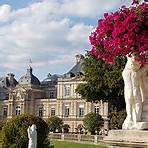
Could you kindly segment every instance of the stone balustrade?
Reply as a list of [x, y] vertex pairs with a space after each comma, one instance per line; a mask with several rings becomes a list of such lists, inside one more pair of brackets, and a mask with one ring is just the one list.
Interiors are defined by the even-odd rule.
[[65, 141], [63, 140], [70, 141], [84, 142], [87, 143], [85, 142], [90, 143], [95, 143], [95, 144], [103, 142], [103, 140], [104, 136], [102, 135], [90, 135], [78, 134], [64, 133], [50, 133], [49, 136], [50, 139], [52, 140], [56, 139], [54, 140], [61, 140]]

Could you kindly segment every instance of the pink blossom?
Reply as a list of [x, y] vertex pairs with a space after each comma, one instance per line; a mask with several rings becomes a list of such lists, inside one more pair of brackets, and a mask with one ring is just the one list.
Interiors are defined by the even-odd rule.
[[148, 49], [148, 5], [147, 3], [143, 3], [140, 5], [133, 6], [129, 8], [128, 8], [124, 6], [122, 8], [115, 12], [110, 14], [106, 13], [104, 14], [104, 18], [98, 21], [98, 25], [93, 33], [91, 33], [90, 37], [89, 37], [91, 45], [91, 53], [99, 59], [103, 60], [107, 63], [112, 63], [116, 58], [116, 56], [126, 56], [128, 53], [129, 55], [133, 53], [137, 54], [139, 62], [143, 63], [146, 61], [144, 57], [145, 54]]

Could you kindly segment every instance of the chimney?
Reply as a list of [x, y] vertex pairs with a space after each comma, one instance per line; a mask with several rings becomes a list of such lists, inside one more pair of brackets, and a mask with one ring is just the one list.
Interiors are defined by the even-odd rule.
[[74, 57], [76, 57], [76, 63], [80, 63], [81, 61], [82, 59], [83, 61], [84, 57], [82, 54], [78, 54]]

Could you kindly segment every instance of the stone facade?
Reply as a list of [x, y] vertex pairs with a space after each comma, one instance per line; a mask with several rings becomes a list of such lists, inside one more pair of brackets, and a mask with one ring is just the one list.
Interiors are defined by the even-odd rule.
[[[45, 121], [48, 117], [57, 116], [63, 119], [64, 124], [69, 124], [71, 132], [76, 132], [77, 128], [83, 125], [83, 120], [84, 116], [90, 112], [95, 112], [99, 114], [104, 118], [105, 122], [104, 128], [108, 129], [108, 103], [100, 101], [99, 103], [93, 103], [87, 102], [81, 98], [81, 96], [75, 92], [75, 90], [79, 84], [84, 83], [82, 80], [83, 76], [82, 65], [83, 59], [83, 55], [76, 55], [76, 65], [67, 73], [61, 76], [55, 75], [51, 75], [49, 74], [47, 78], [41, 82], [34, 76], [32, 72], [32, 68], [29, 66], [25, 75], [21, 77], [17, 84], [13, 74], [14, 84], [12, 85], [4, 85], [0, 87], [0, 102], [1, 118], [11, 118], [12, 116], [27, 113], [42, 117]], [[0, 78], [0, 80], [8, 79], [8, 75], [7, 77]]]

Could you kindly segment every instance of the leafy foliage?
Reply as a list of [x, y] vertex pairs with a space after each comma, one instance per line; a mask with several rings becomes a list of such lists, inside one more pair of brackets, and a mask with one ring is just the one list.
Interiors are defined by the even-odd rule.
[[37, 127], [37, 147], [40, 148], [44, 148], [44, 142], [47, 137], [48, 131], [48, 127], [45, 121], [42, 119], [41, 118], [30, 115], [25, 114], [25, 115], [16, 116], [11, 119], [8, 121], [7, 121], [2, 130], [2, 146], [5, 148], [27, 148], [28, 146], [28, 141], [27, 128], [33, 124], [35, 124]]
[[110, 121], [110, 129], [122, 129], [122, 125], [126, 117], [126, 112], [127, 111], [123, 110], [118, 111], [117, 108], [113, 108], [115, 109], [112, 109], [109, 115]]
[[103, 119], [101, 115], [94, 113], [90, 112], [92, 113], [87, 113], [89, 114], [85, 115], [83, 122], [85, 127], [91, 134], [95, 134], [95, 131], [99, 131], [103, 124]]
[[61, 120], [59, 117], [54, 116], [49, 118], [48, 117], [47, 122], [49, 129], [50, 132], [55, 132], [53, 133], [57, 132], [55, 131], [62, 132], [62, 128], [63, 124], [62, 118]]
[[6, 121], [7, 120], [0, 120], [0, 130], [2, 130], [2, 127], [5, 125]]
[[83, 68], [85, 76], [84, 79], [85, 83], [78, 85], [76, 92], [80, 94], [84, 100], [85, 99], [91, 102], [96, 102], [101, 100], [106, 101], [106, 100], [117, 106], [121, 105], [121, 109], [123, 105], [124, 107], [124, 101], [123, 92], [124, 84], [122, 76], [122, 71], [124, 67], [125, 63], [125, 59], [118, 57], [117, 60], [116, 64], [110, 65], [107, 64], [103, 61], [98, 61], [98, 59], [97, 58], [92, 56], [89, 54], [87, 54], [84, 61]]

